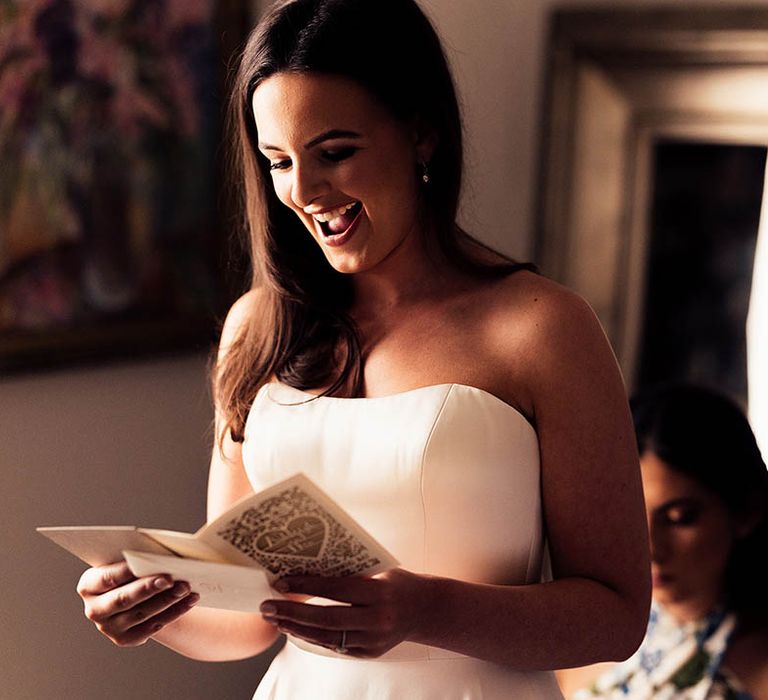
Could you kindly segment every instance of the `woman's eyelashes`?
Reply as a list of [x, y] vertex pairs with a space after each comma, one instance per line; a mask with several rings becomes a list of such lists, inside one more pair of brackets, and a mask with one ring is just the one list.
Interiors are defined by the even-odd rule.
[[323, 159], [335, 163], [341, 162], [353, 156], [360, 148], [353, 146], [348, 146], [343, 148], [323, 150], [322, 155]]
[[[335, 163], [340, 163], [350, 158], [361, 149], [357, 146], [348, 146], [332, 149], [326, 149], [320, 152], [320, 158], [326, 162]], [[292, 161], [286, 158], [274, 161], [270, 160], [269, 165], [269, 170], [274, 171], [285, 170], [291, 167]]]
[[691, 503], [680, 503], [666, 507], [661, 514], [665, 523], [675, 526], [686, 526], [695, 524], [698, 520], [701, 513], [701, 509], [698, 505]]

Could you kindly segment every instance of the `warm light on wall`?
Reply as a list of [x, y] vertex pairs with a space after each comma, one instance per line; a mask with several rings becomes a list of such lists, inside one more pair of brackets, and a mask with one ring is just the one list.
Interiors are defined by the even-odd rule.
[[758, 238], [755, 255], [752, 287], [747, 325], [747, 354], [749, 397], [749, 417], [764, 459], [768, 462], [768, 269], [768, 168], [767, 166]]

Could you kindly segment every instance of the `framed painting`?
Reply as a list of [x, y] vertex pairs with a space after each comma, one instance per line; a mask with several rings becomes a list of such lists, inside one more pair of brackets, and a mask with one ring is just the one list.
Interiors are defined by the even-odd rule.
[[206, 0], [0, 0], [0, 373], [79, 362], [211, 347], [218, 321], [236, 286], [224, 275], [227, 215], [221, 211], [223, 162], [221, 144], [226, 76], [232, 52], [244, 38], [250, 16], [245, 2]]

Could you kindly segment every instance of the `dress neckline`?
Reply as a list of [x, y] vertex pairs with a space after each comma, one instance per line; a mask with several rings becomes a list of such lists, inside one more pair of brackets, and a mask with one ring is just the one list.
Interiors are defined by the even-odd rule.
[[339, 403], [348, 402], [383, 402], [395, 400], [414, 394], [431, 390], [447, 389], [449, 391], [454, 388], [476, 393], [511, 411], [523, 420], [528, 427], [535, 432], [535, 428], [528, 418], [518, 409], [492, 393], [484, 389], [470, 385], [454, 382], [446, 382], [426, 385], [379, 396], [367, 397], [340, 397], [323, 395], [298, 389], [279, 381], [273, 381], [265, 384], [268, 397], [274, 401], [270, 392], [272, 387], [276, 387], [280, 390], [292, 392], [303, 397], [302, 404], [308, 404], [315, 401], [335, 402]]

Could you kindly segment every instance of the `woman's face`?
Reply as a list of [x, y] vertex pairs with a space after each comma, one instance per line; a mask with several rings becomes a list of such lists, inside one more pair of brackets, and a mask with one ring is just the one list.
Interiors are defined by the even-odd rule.
[[334, 76], [307, 74], [279, 73], [264, 81], [253, 93], [253, 108], [259, 139], [259, 150], [269, 162], [274, 189], [280, 201], [294, 211], [320, 246], [331, 265], [340, 272], [351, 273], [367, 271], [388, 257], [417, 231], [418, 211], [418, 163], [425, 156], [414, 131], [396, 120], [355, 82]]
[[640, 457], [651, 545], [653, 595], [656, 601], [666, 606], [679, 617], [693, 619], [707, 614], [722, 594], [723, 577], [735, 537], [735, 529], [731, 514], [717, 495], [694, 479], [676, 471], [652, 452], [646, 452]]

